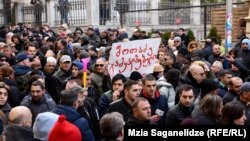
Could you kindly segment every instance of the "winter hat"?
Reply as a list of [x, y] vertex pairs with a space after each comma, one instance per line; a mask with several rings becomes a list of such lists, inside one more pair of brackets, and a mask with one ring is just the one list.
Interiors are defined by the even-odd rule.
[[242, 94], [243, 92], [250, 91], [250, 82], [244, 82], [242, 86], [241, 85], [239, 94]]
[[35, 120], [33, 127], [34, 138], [37, 139], [41, 140], [43, 141], [48, 139], [48, 136], [50, 131], [54, 125], [55, 123], [58, 119], [59, 115], [55, 114], [51, 112], [46, 112], [42, 113], [38, 114], [38, 115]]
[[81, 141], [82, 139], [81, 133], [79, 129], [73, 124], [67, 121], [65, 116], [64, 115], [60, 115], [57, 121], [51, 131], [49, 135], [48, 141]]
[[243, 38], [242, 43], [248, 43], [248, 40], [250, 39], [244, 39]]
[[98, 50], [96, 46], [91, 46], [90, 45], [89, 50], [93, 50], [94, 52], [98, 53]]
[[80, 61], [74, 60], [76, 61], [73, 61], [72, 65], [74, 65], [79, 69], [77, 70], [82, 70], [83, 69], [83, 65]]
[[61, 55], [60, 62], [64, 62], [63, 63], [68, 61], [71, 62], [71, 59], [69, 55], [63, 55], [62, 57]]
[[250, 50], [250, 40], [248, 39], [244, 39], [243, 38], [242, 43], [247, 43], [248, 45], [248, 50]]
[[174, 41], [181, 41], [181, 38], [178, 36], [174, 38]]
[[158, 63], [155, 63], [154, 66], [153, 72], [161, 72], [165, 69]]
[[26, 53], [22, 52], [18, 54], [17, 53], [16, 60], [17, 64], [18, 63], [28, 58], [33, 58]]
[[140, 79], [142, 79], [142, 75], [137, 71], [133, 71], [130, 75], [130, 79], [136, 81]]
[[219, 88], [219, 83], [211, 79], [204, 79], [200, 85], [201, 85], [201, 93], [204, 95]]
[[66, 24], [63, 24], [60, 26], [66, 30], [68, 29], [68, 25], [65, 23]]

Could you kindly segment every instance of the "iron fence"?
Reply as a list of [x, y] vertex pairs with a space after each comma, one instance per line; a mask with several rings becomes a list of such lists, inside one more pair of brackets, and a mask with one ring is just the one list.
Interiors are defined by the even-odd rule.
[[[211, 24], [211, 14], [212, 10], [211, 12], [212, 8], [210, 7], [208, 8], [206, 8], [206, 22], [207, 24]], [[204, 8], [201, 8], [201, 12], [200, 16], [201, 24], [204, 24], [204, 11], [205, 13]]]
[[23, 8], [23, 19], [24, 17], [23, 21], [26, 23], [30, 23], [36, 25], [42, 25], [43, 23], [47, 23], [47, 8], [46, 4], [41, 4], [43, 5], [25, 5]]
[[86, 6], [86, 0], [65, 0], [64, 3], [59, 3], [55, 4], [55, 24], [58, 25], [62, 24], [63, 23], [67, 23], [68, 25], [85, 24], [86, 24], [87, 15]]
[[[140, 22], [141, 25], [147, 25], [151, 24], [151, 20], [150, 16], [151, 16], [149, 12], [137, 12], [135, 13], [127, 13], [127, 15], [126, 24], [131, 25], [136, 25], [136, 23]], [[137, 0], [133, 0], [132, 2], [131, 0], [131, 6], [129, 10], [147, 10], [151, 9], [150, 2], [149, 0], [140, 0], [142, 1]]]
[[4, 25], [4, 9], [0, 9], [0, 25]]
[[[185, 6], [191, 6], [192, 4], [192, 2], [185, 0], [173, 1], [175, 0], [167, 0], [163, 1], [160, 1], [158, 5], [159, 9], [165, 9], [167, 10], [159, 11], [159, 24], [168, 24], [172, 25], [177, 24], [190, 24], [190, 14], [191, 10], [189, 9], [173, 9], [174, 7]], [[169, 11], [168, 9], [169, 7]]]
[[100, 25], [105, 25], [120, 24], [121, 20], [121, 14], [123, 14], [123, 20], [122, 22], [126, 25], [132, 26], [136, 25], [137, 22], [140, 22], [141, 25], [146, 25], [150, 24], [150, 16], [148, 12], [129, 12], [127, 11], [136, 10], [145, 10], [150, 9], [150, 0], [100, 0]]
[[[139, 23], [142, 25], [151, 25], [152, 21], [151, 20], [155, 13], [154, 13], [149, 10], [156, 6], [153, 4], [158, 4], [158, 9], [162, 9], [159, 11], [157, 11], [155, 16], [159, 17], [159, 25], [166, 24], [170, 25], [181, 24], [190, 24], [196, 14], [195, 18], [200, 18], [200, 23], [203, 24], [204, 22], [204, 9], [201, 7], [198, 11], [193, 8], [174, 9], [175, 7], [184, 6], [188, 6], [197, 5], [197, 2], [190, 0], [160, 0], [156, 1], [150, 0], [99, 0], [99, 7], [94, 14], [99, 14], [99, 16], [93, 16], [95, 17], [99, 17], [99, 25], [120, 25], [121, 22], [125, 25], [130, 26], [134, 26]], [[55, 17], [51, 19], [55, 19], [55, 25], [59, 25], [63, 23], [67, 23], [72, 26], [75, 25], [85, 25], [87, 22], [88, 13], [87, 6], [87, 0], [57, 0], [53, 8], [48, 11], [55, 13]], [[42, 8], [38, 8], [34, 5], [25, 5], [23, 9], [23, 21], [31, 23], [39, 23], [37, 22], [46, 23], [47, 21], [47, 13], [47, 5], [43, 4]], [[207, 7], [206, 13], [206, 23], [211, 23], [211, 8]], [[3, 9], [0, 13], [0, 24], [4, 22], [4, 12]], [[202, 5], [206, 4], [207, 0], [201, 0], [198, 4]], [[214, 4], [222, 3], [222, 1], [214, 0]], [[121, 14], [123, 15], [123, 21], [121, 21]], [[128, 12], [132, 10], [134, 12]]]

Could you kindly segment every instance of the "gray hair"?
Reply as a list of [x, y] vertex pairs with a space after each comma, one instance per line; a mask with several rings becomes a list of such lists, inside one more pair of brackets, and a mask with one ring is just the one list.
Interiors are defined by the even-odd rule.
[[112, 113], [108, 113], [103, 116], [100, 121], [100, 128], [101, 132], [104, 137], [112, 139], [116, 139], [119, 135], [119, 134], [123, 128], [125, 123], [123, 117], [120, 113], [116, 112], [110, 112]]
[[47, 62], [50, 62], [56, 64], [57, 62], [57, 60], [53, 57], [48, 57], [47, 60]]
[[78, 97], [78, 93], [72, 90], [72, 89], [69, 89], [61, 91], [60, 96], [60, 103], [63, 104], [71, 106], [73, 106], [73, 104], [76, 100], [77, 102]]

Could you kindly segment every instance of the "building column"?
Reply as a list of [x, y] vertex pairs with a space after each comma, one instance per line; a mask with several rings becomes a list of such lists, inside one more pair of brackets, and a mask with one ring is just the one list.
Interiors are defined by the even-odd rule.
[[[194, 7], [196, 8], [192, 8], [190, 11], [190, 12], [191, 23], [189, 24], [196, 25], [200, 25], [201, 24], [200, 17], [201, 8], [199, 7]], [[193, 6], [200, 6], [201, 3], [200, 0], [193, 0], [192, 2]]]
[[100, 22], [99, 17], [100, 17], [99, 14], [100, 13], [99, 10], [99, 0], [86, 0], [87, 20], [86, 18], [87, 22], [86, 21], [87, 25], [99, 26], [99, 20]]
[[54, 27], [55, 25], [56, 20], [55, 17], [56, 11], [55, 10], [55, 6], [56, 0], [46, 0], [47, 12], [47, 24], [51, 26], [49, 27]]
[[[151, 23], [153, 26], [158, 25], [159, 25], [159, 11], [157, 10], [153, 11], [150, 11], [151, 15], [150, 13], [151, 17]], [[158, 9], [158, 0], [150, 0], [151, 9]]]
[[[194, 35], [198, 40], [203, 39], [203, 35], [200, 33], [204, 33], [204, 29], [202, 29], [204, 28], [200, 29], [201, 25], [201, 7], [194, 7], [196, 8], [191, 8], [190, 11], [190, 25], [193, 25], [192, 32], [193, 30]], [[194, 1], [190, 1], [190, 5], [196, 6], [200, 6], [201, 2], [200, 0], [192, 0]]]
[[15, 15], [16, 23], [22, 22], [23, 24], [24, 20], [23, 10], [24, 6], [24, 2], [17, 2], [17, 4], [15, 8]]

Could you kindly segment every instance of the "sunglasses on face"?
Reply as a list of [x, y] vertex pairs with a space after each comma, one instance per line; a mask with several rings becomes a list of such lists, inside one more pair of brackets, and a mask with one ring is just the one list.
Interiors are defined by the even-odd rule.
[[175, 43], [180, 41], [174, 41]]
[[1, 62], [6, 62], [8, 60], [5, 58], [1, 58], [3, 59], [0, 59]]
[[96, 67], [103, 67], [105, 65], [103, 64], [95, 64]]

